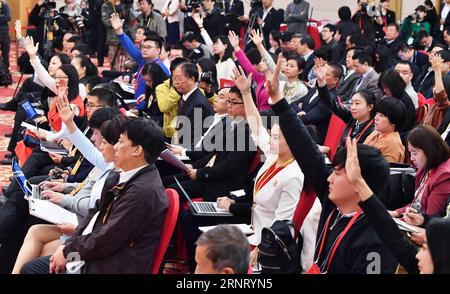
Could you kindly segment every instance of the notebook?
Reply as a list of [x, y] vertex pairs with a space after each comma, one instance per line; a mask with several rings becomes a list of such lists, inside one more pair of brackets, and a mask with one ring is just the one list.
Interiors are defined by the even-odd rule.
[[189, 202], [189, 206], [191, 210], [194, 215], [203, 216], [233, 216], [233, 214], [223, 209], [218, 207], [216, 202], [193, 202], [176, 177], [174, 177], [175, 180], [178, 186], [181, 190], [183, 194]]
[[[254, 231], [251, 225], [245, 224], [229, 224], [227, 225], [233, 226], [237, 228], [242, 231], [245, 235], [249, 235], [254, 234]], [[199, 230], [203, 232], [206, 232], [215, 228], [218, 225], [214, 225], [210, 226], [205, 226], [199, 227]]]
[[57, 154], [66, 155], [68, 154], [67, 150], [61, 145], [55, 142], [49, 141], [42, 141], [41, 139], [40, 144], [40, 149], [45, 152], [53, 153]]
[[399, 229], [403, 231], [414, 233], [419, 233], [419, 231], [416, 227], [405, 222], [397, 218], [393, 218], [393, 219], [396, 223]]
[[29, 198], [28, 200], [29, 204], [29, 213], [34, 216], [47, 221], [54, 224], [64, 224], [66, 223], [71, 224], [78, 225], [78, 219], [75, 213], [73, 213], [51, 202], [46, 200]]
[[24, 193], [25, 198], [27, 198], [40, 199], [41, 191], [42, 193], [42, 188], [38, 185], [36, 185], [30, 184], [20, 167], [17, 161], [14, 159], [12, 163], [12, 169], [13, 175], [19, 185], [23, 191]]

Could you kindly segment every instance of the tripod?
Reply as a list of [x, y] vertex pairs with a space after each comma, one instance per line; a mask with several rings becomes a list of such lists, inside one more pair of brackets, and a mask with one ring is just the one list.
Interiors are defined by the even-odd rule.
[[[244, 49], [246, 49], [246, 48], [251, 41], [250, 37], [249, 36], [255, 25], [256, 22], [257, 24], [258, 15], [256, 10], [251, 16], [249, 22], [244, 38]], [[262, 28], [258, 23], [258, 28], [262, 33]]]

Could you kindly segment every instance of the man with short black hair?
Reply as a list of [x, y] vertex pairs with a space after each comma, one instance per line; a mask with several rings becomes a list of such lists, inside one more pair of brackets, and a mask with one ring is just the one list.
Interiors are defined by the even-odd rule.
[[304, 59], [305, 61], [305, 65], [304, 69], [302, 73], [302, 78], [300, 78], [304, 81], [308, 81], [308, 75], [312, 68], [313, 68], [314, 64], [315, 55], [314, 54], [315, 44], [314, 40], [311, 36], [307, 35], [303, 35], [300, 39], [300, 45], [297, 49], [297, 53], [301, 55]]
[[417, 38], [420, 45], [423, 49], [423, 50], [427, 52], [431, 52], [432, 48], [438, 43], [436, 39], [431, 35], [425, 31], [420, 31]]
[[138, 0], [139, 8], [141, 12], [136, 18], [138, 26], [145, 26], [150, 30], [156, 32], [160, 37], [165, 38], [167, 37], [167, 29], [166, 24], [162, 15], [155, 11], [153, 5], [152, 0]]
[[119, 173], [111, 173], [106, 180], [100, 199], [95, 209], [90, 210], [89, 214], [78, 226], [74, 234], [59, 247], [53, 255], [33, 260], [23, 266], [21, 273], [64, 273], [69, 260], [75, 253], [79, 258], [77, 265], [83, 268], [83, 273], [112, 274], [143, 274], [150, 273], [154, 262], [155, 251], [158, 245], [165, 215], [169, 204], [157, 170], [154, 164], [164, 147], [164, 139], [162, 131], [153, 121], [141, 118], [127, 120], [123, 125], [119, 141], [114, 147], [115, 151], [115, 165], [123, 171]]
[[204, 233], [200, 236], [196, 243], [197, 247], [195, 257], [197, 265], [195, 272], [195, 274], [247, 274], [249, 265], [250, 245], [246, 237], [241, 230], [234, 226], [228, 225], [218, 225], [215, 228]]
[[357, 52], [352, 56], [353, 61], [353, 65], [356, 73], [360, 75], [359, 79], [356, 83], [352, 93], [349, 98], [350, 99], [356, 91], [362, 89], [366, 89], [374, 93], [377, 99], [380, 99], [382, 96], [382, 91], [378, 86], [379, 74], [374, 70], [373, 65], [373, 61], [371, 57], [367, 53], [363, 52]]
[[386, 30], [385, 34], [385, 38], [382, 42], [382, 44], [386, 45], [389, 49], [392, 57], [395, 61], [399, 58], [397, 54], [398, 50], [402, 43], [402, 41], [400, 37], [400, 30], [399, 26], [395, 23], [390, 23], [392, 24], [388, 24]]
[[331, 61], [337, 62], [341, 62], [342, 61], [343, 53], [343, 48], [341, 47], [339, 43], [334, 40], [334, 36], [336, 32], [336, 28], [333, 24], [328, 24], [323, 27], [321, 34], [323, 45], [329, 47], [331, 51]]
[[184, 35], [182, 39], [182, 43], [185, 48], [191, 52], [187, 55], [190, 57], [192, 56], [191, 60], [197, 60], [203, 58], [211, 58], [211, 55], [209, 50], [207, 46], [199, 41], [197, 36], [196, 36], [194, 32], [190, 31], [184, 33]]
[[395, 71], [400, 75], [405, 82], [406, 84], [405, 91], [411, 98], [416, 110], [418, 107], [418, 94], [414, 89], [412, 85], [413, 76], [413, 65], [408, 61], [400, 61], [396, 64], [395, 69]]
[[[412, 48], [412, 47], [405, 43], [403, 43], [399, 48], [398, 53], [399, 59], [409, 61], [417, 67], [416, 71], [413, 73], [417, 76], [424, 72], [426, 72], [428, 68], [430, 65], [427, 55]], [[418, 68], [418, 73], [417, 71]]]

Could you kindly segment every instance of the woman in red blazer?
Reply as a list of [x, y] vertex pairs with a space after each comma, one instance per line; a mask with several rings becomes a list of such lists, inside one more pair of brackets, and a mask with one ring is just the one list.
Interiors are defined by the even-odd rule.
[[443, 140], [437, 131], [433, 127], [422, 125], [413, 129], [408, 136], [408, 148], [411, 154], [411, 160], [418, 169], [416, 176], [416, 187], [415, 196], [412, 202], [404, 207], [390, 212], [391, 216], [396, 217], [402, 217], [409, 207], [414, 208], [417, 212], [429, 215], [438, 215], [443, 216], [445, 211], [445, 206], [450, 196], [450, 151], [449, 147]]

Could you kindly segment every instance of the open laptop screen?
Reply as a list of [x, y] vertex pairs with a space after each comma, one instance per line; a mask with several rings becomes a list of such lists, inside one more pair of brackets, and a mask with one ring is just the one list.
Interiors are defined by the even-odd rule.
[[21, 102], [22, 107], [25, 111], [27, 114], [28, 118], [33, 119], [37, 117], [38, 115], [38, 114], [34, 108], [28, 100], [25, 100]]
[[15, 160], [13, 160], [12, 165], [12, 170], [14, 177], [26, 195], [27, 196], [28, 196], [32, 194], [32, 189], [28, 183], [28, 182], [17, 161]]

